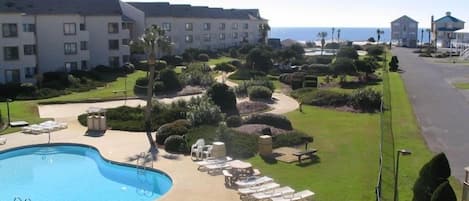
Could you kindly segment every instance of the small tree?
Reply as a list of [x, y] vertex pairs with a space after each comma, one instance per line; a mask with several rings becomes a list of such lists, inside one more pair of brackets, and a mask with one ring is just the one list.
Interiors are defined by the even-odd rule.
[[390, 66], [389, 70], [394, 72], [398, 70], [399, 65], [398, 64], [399, 62], [397, 56], [393, 56], [391, 59], [390, 63], [389, 61], [389, 66]]
[[416, 181], [413, 187], [413, 201], [427, 201], [431, 200], [433, 194], [438, 187], [442, 184], [448, 181], [449, 176], [451, 176], [451, 170], [447, 159], [444, 153], [440, 153], [434, 157], [427, 163], [423, 166], [419, 173], [419, 177]]
[[273, 66], [272, 61], [272, 54], [269, 50], [262, 48], [255, 48], [251, 50], [247, 56], [246, 61], [247, 64], [254, 69], [266, 72]]
[[182, 85], [179, 80], [178, 77], [177, 73], [174, 70], [166, 68], [160, 72], [160, 81], [163, 82], [164, 85], [166, 90], [173, 91], [178, 91], [182, 89]]
[[348, 75], [355, 75], [357, 71], [356, 70], [353, 59], [348, 58], [338, 57], [335, 62], [331, 65], [332, 71], [336, 75], [342, 76], [340, 82], [344, 82], [345, 80], [345, 76]]
[[363, 80], [367, 81], [368, 79], [369, 74], [374, 73], [376, 69], [377, 69], [379, 65], [375, 59], [371, 57], [367, 57], [363, 60], [355, 60], [355, 65], [358, 72], [366, 73], [365, 74], [365, 79]]
[[259, 27], [260, 38], [259, 41], [261, 44], [265, 44], [267, 43], [268, 33], [271, 29], [269, 25], [267, 24], [260, 24]]
[[317, 45], [313, 42], [311, 41], [307, 41], [309, 42], [306, 42], [306, 47], [311, 48], [313, 48]]
[[327, 36], [327, 32], [319, 32], [317, 35], [317, 37], [321, 38], [321, 55], [323, 55], [324, 48], [326, 43], [325, 39]]
[[358, 59], [359, 56], [356, 50], [352, 47], [344, 47], [340, 48], [337, 54], [338, 59], [340, 57], [354, 59]]
[[448, 181], [446, 181], [438, 186], [434, 193], [432, 194], [431, 201], [457, 201], [457, 199], [454, 191]]
[[382, 46], [372, 46], [367, 49], [368, 56], [369, 55], [375, 57], [377, 57], [383, 54], [384, 52], [384, 47]]
[[207, 94], [214, 103], [219, 106], [222, 112], [225, 113], [232, 115], [233, 114], [238, 114], [237, 107], [236, 96], [234, 92], [225, 84], [221, 83], [217, 83], [213, 85], [208, 89]]

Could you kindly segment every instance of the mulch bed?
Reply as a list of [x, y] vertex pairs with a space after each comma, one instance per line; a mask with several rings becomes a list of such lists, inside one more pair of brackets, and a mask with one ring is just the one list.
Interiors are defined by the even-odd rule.
[[261, 135], [263, 129], [266, 128], [270, 128], [273, 136], [281, 134], [288, 132], [287, 130], [279, 129], [268, 125], [260, 124], [245, 124], [241, 126], [233, 129], [240, 132], [250, 134]]
[[268, 110], [270, 108], [269, 105], [263, 102], [253, 101], [246, 101], [237, 104], [237, 108], [240, 114], [243, 115], [254, 113], [261, 112]]

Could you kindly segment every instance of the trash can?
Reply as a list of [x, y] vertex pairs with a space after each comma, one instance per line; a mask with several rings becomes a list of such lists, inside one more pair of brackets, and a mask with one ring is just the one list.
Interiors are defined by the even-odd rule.
[[258, 144], [258, 150], [260, 155], [263, 156], [268, 156], [272, 155], [272, 137], [268, 135], [263, 135], [259, 137]]
[[226, 148], [224, 143], [222, 142], [213, 142], [212, 147], [212, 157], [214, 158], [218, 158], [225, 157], [226, 155]]

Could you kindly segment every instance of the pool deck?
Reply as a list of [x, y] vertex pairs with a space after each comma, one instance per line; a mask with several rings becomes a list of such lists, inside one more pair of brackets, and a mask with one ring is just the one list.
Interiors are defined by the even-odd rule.
[[[173, 179], [173, 186], [168, 193], [163, 196], [159, 201], [209, 201], [224, 200], [228, 201], [235, 200], [240, 200], [236, 191], [224, 187], [224, 176], [211, 176], [206, 173], [197, 170], [197, 165], [187, 156], [177, 155], [176, 159], [169, 159], [163, 149], [158, 154], [157, 159], [153, 164], [155, 169], [158, 169], [168, 174]], [[107, 131], [103, 136], [97, 137], [85, 136], [86, 128], [80, 125], [74, 116], [73, 118], [59, 118], [54, 120], [61, 122], [66, 122], [70, 125], [68, 129], [63, 130], [51, 133], [51, 143], [74, 143], [90, 145], [96, 147], [105, 158], [115, 161], [132, 164], [136, 164], [135, 158], [142, 152], [146, 152], [149, 146], [145, 133], [141, 133], [117, 131]], [[1, 136], [7, 138], [7, 143], [4, 145], [0, 145], [0, 150], [3, 150], [21, 146], [48, 143], [48, 134], [33, 135], [20, 133], [13, 133]]]

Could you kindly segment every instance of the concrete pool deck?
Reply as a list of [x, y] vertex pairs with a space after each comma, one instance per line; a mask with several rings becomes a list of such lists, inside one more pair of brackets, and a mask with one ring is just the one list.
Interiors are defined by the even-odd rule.
[[[224, 187], [224, 176], [211, 176], [206, 173], [197, 170], [197, 165], [187, 156], [179, 155], [174, 159], [168, 159], [164, 150], [160, 149], [156, 160], [153, 164], [154, 168], [162, 171], [168, 174], [173, 180], [173, 186], [168, 193], [163, 196], [159, 201], [192, 201], [239, 200], [239, 196], [236, 191]], [[55, 120], [61, 122], [66, 122], [70, 125], [68, 129], [63, 130], [51, 133], [51, 143], [74, 143], [90, 145], [96, 147], [105, 158], [119, 162], [132, 164], [136, 164], [135, 158], [142, 152], [146, 152], [149, 147], [145, 133], [126, 132], [109, 130], [103, 136], [95, 137], [85, 136], [86, 128], [80, 125], [75, 118], [60, 118]], [[1, 135], [7, 139], [6, 145], [0, 145], [0, 150], [3, 150], [21, 146], [48, 143], [49, 134], [34, 135], [19, 133]]]

